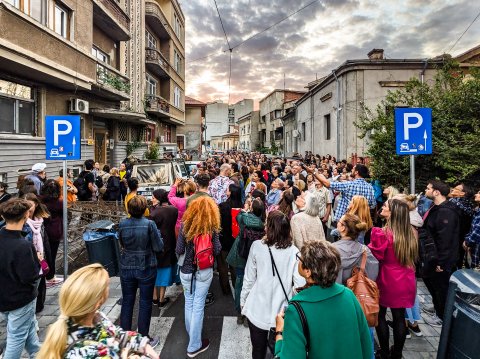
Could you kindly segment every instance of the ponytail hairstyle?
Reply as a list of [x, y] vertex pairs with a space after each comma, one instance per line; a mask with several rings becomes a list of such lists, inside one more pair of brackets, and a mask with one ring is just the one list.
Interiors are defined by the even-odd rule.
[[391, 230], [393, 232], [394, 242], [394, 249], [397, 260], [404, 266], [413, 267], [418, 256], [418, 242], [414, 234], [410, 221], [408, 204], [398, 199], [388, 199], [388, 205], [391, 212], [390, 218], [387, 221], [386, 228]]
[[367, 230], [373, 227], [373, 222], [371, 217], [369, 205], [367, 200], [364, 196], [358, 195], [353, 196], [347, 209], [347, 213], [355, 215], [361, 220], [359, 221], [365, 222], [367, 226]]
[[356, 240], [361, 232], [365, 231], [369, 228], [368, 227], [366, 223], [361, 221], [359, 217], [356, 215], [348, 213], [346, 213], [340, 220], [344, 226], [346, 231], [346, 236], [353, 240]]
[[67, 348], [68, 328], [68, 324], [70, 321], [76, 324], [80, 323], [85, 317], [99, 309], [100, 305], [104, 303], [108, 296], [109, 280], [109, 276], [106, 270], [99, 264], [91, 264], [76, 271], [68, 278], [62, 286], [59, 296], [59, 302], [61, 315], [58, 317], [57, 321], [50, 325], [45, 340], [37, 357], [40, 359], [60, 359], [64, 357]]

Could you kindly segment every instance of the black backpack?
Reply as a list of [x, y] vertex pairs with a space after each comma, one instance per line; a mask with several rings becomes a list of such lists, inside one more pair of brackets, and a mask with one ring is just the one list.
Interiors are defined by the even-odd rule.
[[261, 240], [265, 235], [265, 230], [256, 230], [246, 227], [243, 230], [243, 238], [239, 241], [238, 248], [238, 252], [241, 258], [248, 259], [249, 252], [252, 245], [254, 241]]
[[87, 173], [88, 172], [82, 171], [74, 182], [74, 186], [76, 187], [78, 191], [77, 194], [78, 200], [83, 201], [88, 200], [89, 194], [91, 199], [91, 192], [88, 188], [88, 185], [85, 180], [85, 177]]

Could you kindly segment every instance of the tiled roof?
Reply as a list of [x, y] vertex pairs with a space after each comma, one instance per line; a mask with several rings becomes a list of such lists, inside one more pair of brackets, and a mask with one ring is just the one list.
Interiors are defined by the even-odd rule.
[[187, 96], [185, 96], [185, 105], [193, 105], [202, 106], [206, 106], [206, 103], [204, 103], [200, 101]]

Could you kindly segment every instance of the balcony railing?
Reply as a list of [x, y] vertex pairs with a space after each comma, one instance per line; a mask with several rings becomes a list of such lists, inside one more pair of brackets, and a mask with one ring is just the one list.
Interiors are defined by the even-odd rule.
[[145, 3], [145, 11], [146, 19], [149, 24], [157, 34], [162, 38], [171, 38], [171, 34], [169, 22], [168, 22], [166, 17], [160, 7], [156, 2], [147, 0]]
[[169, 63], [161, 53], [161, 52], [154, 48], [146, 48], [146, 61], [147, 65], [150, 64], [154, 65], [157, 68], [151, 69], [155, 72], [160, 76], [169, 76]]
[[128, 94], [130, 93], [130, 82], [128, 78], [118, 73], [111, 69], [101, 62], [97, 62], [97, 82], [102, 85], [110, 87], [118, 91]]
[[129, 29], [130, 19], [121, 8], [118, 2], [114, 0], [99, 0], [99, 2], [109, 10], [115, 17], [118, 23], [127, 29]]
[[146, 95], [145, 100], [145, 104], [147, 112], [148, 111], [169, 113], [170, 111], [170, 106], [167, 100], [161, 97], [162, 96], [152, 95]]

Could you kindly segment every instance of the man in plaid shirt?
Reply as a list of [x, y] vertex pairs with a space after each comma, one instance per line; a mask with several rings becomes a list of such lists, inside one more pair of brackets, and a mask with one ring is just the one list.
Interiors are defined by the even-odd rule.
[[[472, 222], [471, 229], [465, 238], [465, 241], [463, 245], [464, 249], [467, 250], [469, 249], [471, 256], [472, 260], [471, 264], [472, 268], [480, 268], [480, 209], [476, 209]], [[480, 204], [480, 190], [475, 196], [475, 202]]]
[[[353, 196], [357, 195], [364, 196], [372, 209], [376, 207], [375, 195], [373, 187], [364, 179], [369, 177], [369, 172], [367, 166], [358, 163], [352, 170], [352, 175], [355, 179], [353, 181], [339, 182], [333, 182], [329, 180], [322, 174], [314, 174], [318, 180], [324, 184], [325, 186], [342, 193], [342, 195], [333, 219], [336, 223], [346, 212], [349, 204]], [[309, 173], [312, 173], [311, 169]]]

